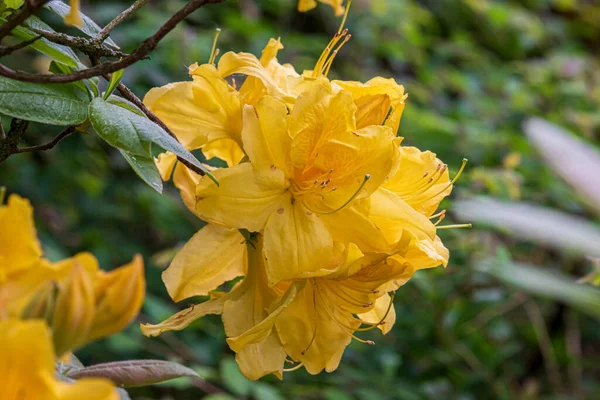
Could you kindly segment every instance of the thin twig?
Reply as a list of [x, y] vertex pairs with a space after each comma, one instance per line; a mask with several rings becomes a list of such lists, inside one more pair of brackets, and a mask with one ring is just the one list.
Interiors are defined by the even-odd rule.
[[562, 380], [556, 356], [544, 319], [538, 306], [535, 302], [531, 301], [524, 304], [525, 311], [532, 324], [537, 339], [539, 344], [540, 350], [544, 360], [545, 367], [548, 377], [549, 382], [553, 386], [556, 393], [560, 393], [562, 390]]
[[155, 34], [143, 41], [141, 45], [131, 54], [117, 61], [102, 64], [97, 66], [67, 74], [59, 74], [55, 75], [43, 74], [34, 74], [21, 71], [16, 71], [0, 64], [0, 75], [17, 80], [35, 83], [59, 83], [72, 82], [114, 72], [127, 67], [142, 59], [157, 47], [159, 42], [184, 19], [193, 12], [199, 8], [207, 4], [219, 3], [224, 0], [190, 0], [185, 6], [176, 13], [164, 24], [159, 28]]
[[54, 139], [47, 143], [41, 145], [19, 148], [15, 149], [17, 150], [12, 154], [29, 152], [36, 151], [43, 151], [51, 149], [57, 145], [60, 141], [71, 134], [75, 132], [75, 126], [70, 126], [57, 135]]
[[[160, 118], [159, 118], [128, 88], [124, 84], [120, 83], [117, 87], [117, 89], [121, 94], [124, 98], [130, 101], [136, 105], [149, 119], [157, 124], [162, 128], [172, 137], [178, 141], [180, 140], [176, 136]], [[177, 156], [178, 161], [185, 165], [187, 168], [200, 175], [205, 175], [205, 172], [181, 157]]]
[[12, 46], [4, 47], [0, 47], [0, 57], [8, 55], [32, 44], [41, 38], [41, 36], [39, 35], [31, 39], [24, 41], [23, 41]]
[[28, 29], [52, 42], [80, 50], [87, 54], [93, 54], [98, 56], [107, 57], [122, 58], [127, 56], [127, 54], [112, 48], [106, 45], [98, 44], [89, 39], [81, 37], [76, 37], [61, 33], [31, 28]]
[[19, 142], [27, 129], [28, 123], [27, 121], [21, 120], [14, 117], [11, 122], [10, 128], [7, 133], [6, 138], [0, 141], [0, 163], [4, 162], [8, 157], [15, 153]]
[[125, 19], [127, 18], [134, 12], [146, 4], [150, 0], [138, 0], [127, 9], [122, 12], [104, 27], [93, 39], [98, 44], [104, 42], [109, 35], [111, 31]]
[[26, 20], [46, 4], [50, 0], [27, 0], [23, 9], [17, 13], [11, 15], [4, 24], [0, 25], [0, 40], [6, 36], [15, 28]]

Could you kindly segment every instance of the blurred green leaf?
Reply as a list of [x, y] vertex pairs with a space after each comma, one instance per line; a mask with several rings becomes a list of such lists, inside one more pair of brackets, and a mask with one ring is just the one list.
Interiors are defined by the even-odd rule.
[[266, 384], [258, 382], [252, 386], [252, 394], [254, 399], [259, 400], [284, 400], [284, 399], [276, 388]]
[[249, 395], [253, 385], [253, 383], [244, 377], [239, 370], [236, 361], [232, 358], [228, 357], [223, 359], [220, 364], [220, 373], [224, 384], [228, 390], [239, 396], [244, 396]]
[[88, 119], [88, 105], [89, 101], [81, 97], [85, 96], [78, 91], [74, 84], [37, 84], [18, 81], [0, 76], [0, 113], [25, 120], [39, 122], [52, 125], [73, 125], [82, 123]]

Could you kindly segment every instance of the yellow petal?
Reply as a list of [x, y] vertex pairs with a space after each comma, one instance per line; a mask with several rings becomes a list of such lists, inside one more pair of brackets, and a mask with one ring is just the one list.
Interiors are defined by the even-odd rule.
[[271, 97], [267, 96], [262, 98], [255, 107], [245, 105], [244, 112], [244, 127], [242, 131], [242, 138], [246, 152], [254, 168], [257, 181], [266, 186], [275, 187], [285, 186], [287, 172], [287, 159], [291, 140], [287, 131], [287, 109], [285, 104]]
[[328, 372], [335, 370], [338, 366], [345, 348], [351, 341], [350, 333], [335, 321], [341, 321], [354, 329], [360, 325], [360, 321], [332, 306], [319, 290], [317, 279], [310, 279], [286, 309], [282, 311], [276, 322], [276, 328], [282, 343], [286, 351], [293, 360], [303, 362], [307, 371], [312, 374], [318, 374], [324, 369]]
[[180, 191], [181, 198], [186, 206], [192, 213], [196, 214], [195, 204], [196, 206], [196, 187], [201, 180], [202, 176], [192, 171], [181, 163], [177, 163], [173, 176], [173, 183]]
[[163, 180], [164, 181], [168, 181], [172, 174], [174, 168], [177, 161], [177, 157], [174, 153], [168, 152], [158, 154], [158, 158], [155, 158], [155, 163]]
[[243, 163], [233, 167], [213, 171], [213, 175], [220, 182], [218, 187], [211, 179], [203, 178], [198, 185], [196, 191], [196, 210], [205, 220], [237, 229], [247, 229], [252, 232], [260, 232], [264, 227], [267, 219], [281, 202], [286, 192], [286, 188], [268, 188], [257, 184], [251, 163]]
[[268, 43], [262, 51], [260, 59], [260, 63], [265, 67], [269, 65], [270, 62], [276, 58], [278, 51], [283, 49], [284, 47], [281, 42], [279, 38], [278, 39], [270, 38]]
[[427, 216], [431, 216], [438, 207], [442, 199], [450, 194], [452, 190], [452, 186], [450, 182], [448, 170], [435, 154], [429, 151], [422, 152], [416, 148], [412, 147], [400, 147], [400, 167], [397, 173], [386, 182], [383, 187], [399, 196], [408, 204], [419, 212]]
[[143, 303], [145, 292], [145, 282], [143, 258], [137, 254], [130, 263], [107, 273], [102, 273], [98, 279], [95, 290], [97, 299], [96, 308], [96, 314], [86, 341], [90, 341], [116, 333], [124, 329], [137, 315]]
[[56, 388], [55, 390], [58, 400], [79, 400], [83, 399], [90, 400], [118, 400], [121, 398], [113, 385], [109, 380], [94, 378], [84, 378], [78, 380], [71, 384], [61, 382], [57, 382]]
[[[279, 311], [270, 317], [267, 311], [277, 298], [277, 293], [268, 287], [264, 267], [262, 255], [262, 247], [259, 242], [256, 247], [248, 246], [248, 273], [244, 280], [232, 290], [224, 306], [222, 318], [230, 347], [237, 353], [236, 358], [241, 372], [249, 379], [257, 379], [268, 374], [274, 374], [281, 379], [286, 355], [275, 333], [272, 329], [272, 325]], [[287, 298], [293, 297], [288, 294]]]
[[196, 149], [216, 140], [229, 138], [239, 142], [241, 127], [241, 104], [238, 94], [217, 73], [213, 65], [202, 65], [193, 70], [193, 82], [182, 82], [172, 83], [149, 91], [144, 98], [144, 102], [175, 134], [184, 146], [189, 149]]
[[227, 166], [231, 167], [231, 166], [239, 164], [245, 155], [243, 150], [237, 142], [231, 139], [219, 139], [221, 140], [216, 140], [209, 143], [202, 148], [203, 153], [208, 160], [216, 157], [226, 162]]
[[167, 269], [163, 272], [162, 277], [168, 291], [173, 300], [177, 302], [189, 297], [204, 295], [215, 289], [225, 282], [245, 274], [245, 268], [246, 260], [244, 239], [238, 231], [209, 224], [196, 233], [183, 247], [177, 254]]
[[299, 0], [298, 3], [298, 11], [301, 12], [306, 12], [316, 7], [317, 5], [317, 1], [315, 0]]
[[358, 314], [359, 317], [364, 324], [378, 324], [377, 327], [383, 334], [387, 334], [390, 331], [394, 324], [396, 319], [396, 315], [394, 307], [391, 303], [391, 298], [386, 292], [382, 297], [378, 298], [373, 309], [366, 313]]
[[83, 345], [86, 341], [95, 316], [95, 298], [92, 278], [82, 265], [73, 259], [73, 267], [63, 286], [57, 299], [54, 315], [52, 323], [54, 344], [56, 351], [59, 356], [70, 350]]
[[226, 52], [220, 59], [218, 65], [218, 71], [221, 77], [226, 77], [235, 74], [242, 74], [259, 79], [264, 86], [267, 93], [285, 102], [293, 102], [294, 98], [283, 90], [280, 86], [278, 81], [274, 79], [270, 72], [263, 66], [260, 60], [250, 53], [240, 53]]
[[[357, 114], [357, 125], [361, 127], [366, 126], [365, 124], [372, 124], [381, 125], [385, 120], [385, 125], [391, 128], [394, 134], [397, 133], [404, 108], [407, 96], [402, 85], [398, 85], [394, 79], [388, 79], [380, 77], [376, 77], [365, 83], [353, 81], [334, 81], [332, 82], [345, 90], [351, 92], [358, 109]], [[393, 107], [390, 113], [389, 106]]]
[[29, 268], [38, 263], [42, 255], [42, 249], [36, 235], [36, 231], [33, 218], [33, 210], [29, 201], [13, 194], [9, 197], [7, 206], [0, 206], [0, 286], [12, 273]]
[[416, 211], [395, 194], [384, 189], [379, 189], [370, 196], [369, 218], [376, 224], [391, 244], [398, 242], [402, 236], [403, 231], [407, 230], [411, 232], [420, 239], [428, 239], [432, 240], [435, 236], [435, 227], [428, 218]]
[[271, 214], [264, 230], [264, 250], [266, 269], [270, 287], [281, 281], [298, 278], [305, 278], [324, 268], [329, 268], [333, 258], [333, 243], [331, 235], [324, 223], [317, 215], [311, 212], [299, 201], [292, 203], [290, 195], [281, 202], [276, 211]]
[[70, 9], [69, 14], [65, 15], [64, 20], [65, 24], [79, 27], [83, 27], [83, 21], [80, 15], [79, 8], [80, 10], [80, 0], [70, 0]]
[[221, 314], [223, 311], [223, 305], [229, 296], [225, 295], [193, 306], [180, 311], [175, 314], [166, 320], [158, 324], [141, 324], [141, 329], [143, 334], [148, 337], [157, 336], [166, 331], [181, 330], [185, 328], [197, 319], [210, 314]]

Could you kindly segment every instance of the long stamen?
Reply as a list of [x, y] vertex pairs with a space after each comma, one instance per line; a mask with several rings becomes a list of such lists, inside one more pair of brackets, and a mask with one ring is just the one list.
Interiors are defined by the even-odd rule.
[[442, 190], [438, 192], [434, 195], [430, 196], [426, 201], [434, 198], [445, 192], [447, 190], [452, 187], [453, 184], [458, 180], [465, 168], [468, 162], [468, 159], [464, 158], [463, 158], [461, 167], [455, 176], [449, 184], [445, 186]]
[[340, 49], [351, 39], [352, 35], [347, 35], [344, 39], [332, 53], [331, 57], [329, 58], [323, 67], [324, 71], [323, 70], [322, 75], [326, 77], [328, 74], [331, 68], [333, 62]]
[[[315, 322], [314, 326], [312, 338], [307, 346], [300, 354], [305, 355], [306, 353], [312, 345], [315, 340], [317, 332], [317, 325]], [[313, 288], [313, 306], [316, 312], [317, 308], [316, 301], [317, 286], [315, 281], [315, 284]]]
[[343, 209], [355, 199], [359, 194], [371, 177], [370, 174], [366, 174], [361, 184], [354, 194], [341, 206], [333, 211], [317, 213], [319, 214], [326, 215], [335, 213], [342, 210]]
[[434, 224], [434, 226], [438, 226], [440, 223], [440, 222], [444, 220], [446, 214], [442, 214], [438, 220], [438, 222], [437, 220]]
[[447, 165], [443, 164], [443, 165], [439, 164], [441, 165], [431, 177], [431, 178], [427, 180], [424, 184], [415, 189], [415, 191], [408, 195], [403, 197], [404, 200], [414, 198], [424, 193], [432, 187], [437, 184], [444, 175], [444, 173], [447, 169]]
[[382, 325], [387, 317], [393, 306], [393, 302], [396, 294], [394, 291], [390, 297], [390, 301], [387, 309], [385, 313], [378, 323], [376, 323], [371, 326], [362, 328], [358, 328], [355, 330], [360, 331], [368, 331], [376, 328], [380, 325]]
[[337, 32], [328, 44], [317, 61], [313, 71], [313, 78], [317, 78], [322, 71], [327, 59], [339, 40], [347, 34], [347, 30], [346, 29], [341, 32]]
[[352, 0], [348, 0], [343, 18], [341, 22], [340, 26], [338, 30], [338, 33], [341, 33], [343, 29], [348, 16], [350, 7], [352, 3]]
[[218, 51], [216, 48], [217, 41], [220, 34], [221, 30], [220, 28], [217, 28], [216, 31], [214, 38], [208, 64], [213, 64], [217, 55], [218, 55]]
[[472, 228], [472, 224], [470, 223], [466, 224], [460, 224], [450, 225], [438, 226], [437, 229], [439, 230], [444, 229], [448, 229], [467, 228]]
[[433, 219], [441, 216], [442, 215], [446, 214], [446, 210], [445, 209], [441, 211], [440, 212], [429, 217], [429, 219]]
[[282, 370], [285, 372], [291, 372], [299, 369], [304, 365], [302, 362], [297, 365], [293, 367], [285, 369]]
[[[329, 316], [341, 329], [346, 331], [350, 336], [361, 342], [365, 342], [364, 341], [358, 338], [356, 338], [353, 334], [353, 330], [354, 332], [355, 328], [349, 326], [340, 321], [335, 317], [330, 309], [328, 304], [323, 297], [320, 292], [318, 292], [319, 298], [320, 296], [322, 303], [323, 301], [323, 307]], [[334, 307], [338, 308], [334, 303]]]

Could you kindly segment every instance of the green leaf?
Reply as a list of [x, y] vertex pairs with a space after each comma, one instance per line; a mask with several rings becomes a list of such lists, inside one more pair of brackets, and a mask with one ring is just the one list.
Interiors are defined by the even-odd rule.
[[505, 260], [494, 260], [490, 259], [483, 262], [480, 268], [507, 283], [520, 288], [528, 292], [565, 303], [596, 318], [600, 318], [600, 289], [576, 283], [572, 278], [564, 275], [544, 270], [538, 267], [523, 264], [515, 263]]
[[68, 378], [77, 379], [91, 377], [105, 378], [110, 380], [120, 387], [132, 387], [145, 386], [166, 381], [172, 379], [185, 376], [194, 378], [199, 377], [197, 373], [191, 369], [179, 364], [172, 362], [160, 360], [129, 360], [124, 361], [104, 363], [90, 366], [72, 372], [68, 374]]
[[0, 77], [0, 113], [21, 119], [53, 125], [74, 125], [82, 123], [87, 120], [89, 100], [84, 98], [74, 84], [35, 84], [12, 80], [4, 77]]
[[[53, 60], [50, 65], [49, 69], [51, 73], [58, 74], [67, 74], [73, 72], [72, 68], [66, 65]], [[71, 83], [81, 91], [81, 92], [91, 96], [91, 92], [83, 81], [76, 81]], [[90, 102], [92, 99], [92, 97], [89, 97]]]
[[93, 126], [100, 137], [113, 146], [139, 156], [149, 157], [150, 144], [154, 143], [166, 151], [170, 151], [204, 171], [212, 180], [217, 181], [193, 155], [159, 126], [148, 119], [129, 110], [110, 103], [100, 98], [95, 98], [90, 105], [90, 118]]
[[524, 203], [510, 203], [484, 198], [477, 198], [471, 200], [457, 201], [452, 209], [460, 219], [471, 222], [479, 222], [496, 227], [506, 229], [522, 238], [536, 241], [559, 248], [576, 252], [590, 256], [600, 257], [600, 229], [583, 219], [549, 209]]
[[[80, 69], [86, 67], [81, 62], [73, 50], [66, 46], [54, 43], [44, 38], [40, 38], [30, 45], [28, 46], [54, 59], [71, 67]], [[24, 24], [24, 26], [19, 26], [12, 30], [13, 34], [24, 41], [32, 39], [37, 36], [34, 32], [30, 31], [27, 27], [54, 32], [54, 30], [49, 26], [33, 15]]]
[[239, 370], [237, 364], [233, 358], [224, 358], [220, 364], [220, 372], [222, 381], [230, 391], [239, 396], [247, 396], [250, 392], [253, 383], [244, 377]]
[[119, 149], [120, 152], [136, 173], [141, 179], [160, 194], [162, 194], [163, 188], [163, 183], [160, 174], [152, 157], [144, 157], [132, 154], [124, 150]]
[[25, 0], [4, 0], [5, 5], [9, 8], [13, 9], [17, 9], [21, 7], [23, 5], [24, 1]]
[[112, 74], [107, 88], [104, 94], [103, 99], [105, 100], [109, 98], [109, 97], [119, 84], [123, 75], [124, 71], [124, 69], [122, 69], [117, 71]]
[[141, 116], [142, 117], [146, 118], [145, 114], [134, 104], [124, 98], [113, 95], [112, 95], [107, 99], [106, 100], [107, 102], [118, 106], [124, 108], [137, 114]]
[[[94, 37], [101, 29], [92, 19], [80, 12], [79, 13], [83, 21], [83, 27], [75, 27], [90, 37]], [[48, 2], [44, 7], [53, 12], [64, 18], [70, 11], [70, 6], [59, 0], [53, 0]], [[107, 38], [104, 42], [116, 48], [119, 48], [116, 43], [109, 38]]]

